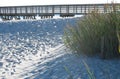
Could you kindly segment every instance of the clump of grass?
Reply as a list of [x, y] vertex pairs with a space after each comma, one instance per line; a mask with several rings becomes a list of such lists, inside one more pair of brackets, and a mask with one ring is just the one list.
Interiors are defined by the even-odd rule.
[[83, 19], [79, 21], [76, 25], [77, 26], [70, 26], [70, 25], [65, 28], [63, 39], [66, 46], [70, 48], [75, 53], [80, 54], [84, 54], [90, 56], [96, 55], [97, 54], [101, 55], [102, 58], [111, 58], [119, 56], [119, 43], [118, 36], [120, 36], [119, 32], [120, 30], [120, 15], [119, 13], [115, 11], [114, 6], [113, 7], [113, 12], [108, 13], [100, 14], [95, 11], [94, 13], [94, 11], [91, 13], [83, 17]]
[[[88, 78], [91, 79], [96, 79], [93, 72], [92, 72], [87, 63], [83, 60], [84, 61], [82, 61], [88, 74]], [[64, 66], [65, 71], [69, 74], [69, 77], [66, 79], [74, 79], [72, 74], [68, 68], [67, 66]], [[79, 79], [81, 79], [80, 77]]]
[[89, 78], [90, 79], [96, 79], [93, 72], [92, 72], [86, 62], [83, 60], [83, 63], [87, 71]]
[[69, 67], [64, 66], [65, 71], [69, 74], [69, 78], [67, 79], [73, 79], [73, 77], [69, 69], [67, 68]]

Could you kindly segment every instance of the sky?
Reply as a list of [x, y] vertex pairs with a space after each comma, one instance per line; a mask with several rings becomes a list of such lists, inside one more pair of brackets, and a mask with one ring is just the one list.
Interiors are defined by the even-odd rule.
[[[111, 3], [113, 0], [0, 0], [0, 6], [17, 6], [30, 5], [51, 5], [64, 4], [86, 4], [99, 3], [108, 3], [106, 2]], [[120, 0], [115, 0], [113, 1], [119, 3], [120, 3]]]

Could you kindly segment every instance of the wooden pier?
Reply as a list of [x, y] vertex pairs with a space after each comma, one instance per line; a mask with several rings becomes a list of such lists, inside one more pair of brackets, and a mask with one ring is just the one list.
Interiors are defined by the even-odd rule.
[[77, 4], [71, 5], [73, 4], [67, 5], [43, 5], [27, 6], [6, 6], [0, 7], [0, 18], [3, 20], [12, 20], [13, 18], [17, 19], [21, 19], [22, 16], [24, 20], [25, 19], [36, 19], [36, 16], [38, 16], [42, 18], [53, 18], [53, 16], [57, 14], [58, 15], [60, 15], [60, 17], [72, 17], [76, 15], [84, 15], [90, 13], [95, 10], [97, 10], [97, 12], [102, 13], [107, 13], [112, 11], [114, 9], [112, 9], [113, 7], [112, 6], [114, 5], [117, 11], [120, 11], [120, 3], [117, 3], [113, 4]]

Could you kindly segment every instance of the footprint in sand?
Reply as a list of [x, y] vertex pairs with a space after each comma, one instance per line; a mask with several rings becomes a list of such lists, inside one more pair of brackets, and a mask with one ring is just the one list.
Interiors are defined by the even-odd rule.
[[3, 67], [3, 62], [0, 62], [0, 68]]

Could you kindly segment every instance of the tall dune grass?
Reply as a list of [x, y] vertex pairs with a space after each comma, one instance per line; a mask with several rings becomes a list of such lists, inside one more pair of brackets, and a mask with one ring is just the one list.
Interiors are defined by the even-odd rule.
[[77, 54], [84, 54], [90, 56], [96, 55], [97, 54], [101, 55], [102, 58], [109, 58], [118, 57], [119, 55], [119, 41], [118, 37], [120, 37], [120, 13], [115, 11], [114, 5], [113, 7], [113, 12], [108, 13], [100, 14], [95, 11], [83, 17], [76, 25], [77, 26], [72, 26], [68, 25], [65, 29], [63, 39], [66, 46], [68, 47]]

